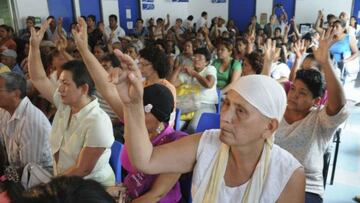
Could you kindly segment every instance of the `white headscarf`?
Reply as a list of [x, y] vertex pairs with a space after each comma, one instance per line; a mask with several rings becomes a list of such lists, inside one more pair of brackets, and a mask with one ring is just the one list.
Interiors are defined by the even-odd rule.
[[[231, 89], [235, 91], [239, 94], [262, 114], [267, 117], [277, 119], [280, 123], [286, 108], [286, 95], [282, 86], [275, 80], [268, 76], [260, 75], [250, 75], [242, 77], [233, 83]], [[199, 191], [194, 198], [194, 202], [210, 203], [214, 203], [218, 200], [219, 187], [225, 172], [229, 154], [229, 146], [223, 143], [222, 143], [216, 159], [215, 158], [212, 164], [212, 169], [207, 172], [203, 182], [200, 186]], [[268, 173], [268, 169], [271, 151], [273, 143], [273, 136], [269, 139], [267, 139], [260, 159], [250, 180], [249, 181], [242, 199], [241, 203], [248, 203], [259, 202], [263, 187], [265, 181]]]

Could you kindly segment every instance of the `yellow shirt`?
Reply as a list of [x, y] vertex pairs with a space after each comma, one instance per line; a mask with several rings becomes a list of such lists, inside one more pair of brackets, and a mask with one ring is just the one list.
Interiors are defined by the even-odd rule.
[[[57, 164], [54, 160], [54, 174], [57, 175], [61, 174], [76, 164], [80, 151], [85, 147], [101, 147], [106, 148], [102, 155], [99, 158], [94, 168], [90, 174], [84, 177], [86, 179], [92, 179], [106, 186], [113, 186], [115, 183], [115, 178], [114, 173], [109, 163], [111, 152], [111, 147], [114, 141], [112, 125], [110, 118], [99, 106], [97, 98], [95, 99], [85, 106], [77, 113], [72, 115], [70, 106], [65, 105], [61, 102], [59, 93], [56, 89], [53, 99], [54, 103], [57, 108], [49, 140], [52, 153], [52, 155], [59, 151], [59, 158]], [[71, 115], [71, 122], [68, 124], [69, 116]]]
[[5, 65], [1, 63], [0, 64], [0, 74], [3, 73], [7, 72], [11, 72], [11, 70]]

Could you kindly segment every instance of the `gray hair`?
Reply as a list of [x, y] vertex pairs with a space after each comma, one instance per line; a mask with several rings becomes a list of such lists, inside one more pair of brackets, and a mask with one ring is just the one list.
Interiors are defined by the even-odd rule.
[[21, 99], [25, 97], [26, 95], [27, 90], [27, 86], [26, 79], [21, 75], [17, 73], [9, 72], [5, 72], [7, 73], [2, 73], [0, 74], [0, 78], [4, 80], [5, 81], [5, 85], [6, 91], [11, 92], [16, 90], [20, 90], [21, 94], [20, 97]]

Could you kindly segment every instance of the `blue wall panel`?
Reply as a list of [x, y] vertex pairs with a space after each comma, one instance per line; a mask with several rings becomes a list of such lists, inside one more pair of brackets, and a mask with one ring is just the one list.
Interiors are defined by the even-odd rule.
[[48, 0], [48, 2], [49, 14], [53, 16], [57, 19], [59, 17], [63, 17], [63, 25], [64, 29], [68, 32], [71, 24], [74, 20], [73, 5], [72, 0]]
[[101, 11], [100, 0], [79, 0], [80, 8], [80, 12], [82, 16], [95, 15], [96, 17], [96, 22], [98, 22], [103, 19], [102, 18]]
[[[131, 33], [132, 30], [129, 30], [127, 27], [127, 22], [133, 22], [133, 26], [135, 27], [136, 19], [140, 17], [139, 5], [139, 1], [137, 0], [118, 0], [119, 9], [120, 25], [126, 32], [127, 33]], [[131, 19], [127, 19], [126, 16], [126, 9], [130, 9], [131, 11]]]
[[354, 0], [353, 5], [353, 6], [352, 16], [355, 16], [359, 25], [360, 22], [360, 18], [358, 18], [358, 13], [360, 10], [360, 0]]
[[[274, 6], [279, 3], [281, 3], [283, 5], [286, 12], [288, 16], [288, 21], [289, 21], [294, 17], [295, 7], [295, 0], [273, 0], [273, 6]], [[282, 13], [280, 9], [277, 8], [275, 11], [276, 15], [279, 17], [280, 14]]]
[[245, 31], [249, 23], [250, 23], [251, 17], [255, 15], [256, 4], [256, 0], [229, 0], [229, 19], [233, 19], [234, 20], [236, 25], [239, 29], [241, 31]]

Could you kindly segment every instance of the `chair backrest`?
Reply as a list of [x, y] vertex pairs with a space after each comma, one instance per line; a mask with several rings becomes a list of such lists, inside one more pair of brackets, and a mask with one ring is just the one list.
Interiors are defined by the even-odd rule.
[[208, 129], [219, 129], [220, 127], [220, 114], [216, 113], [202, 113], [202, 114], [199, 120], [198, 125], [196, 129], [196, 132], [202, 132]]
[[180, 131], [181, 130], [180, 127], [181, 127], [180, 124], [181, 110], [182, 109], [176, 108], [175, 121], [174, 128], [176, 131]]
[[217, 88], [218, 102], [218, 104], [216, 104], [216, 113], [220, 114], [221, 109], [221, 105], [222, 93], [221, 89]]
[[122, 181], [121, 178], [122, 177], [121, 170], [122, 172], [121, 165], [121, 152], [123, 145], [123, 144], [115, 140], [111, 148], [111, 154], [109, 162], [115, 174], [115, 179], [116, 183], [120, 183]]

